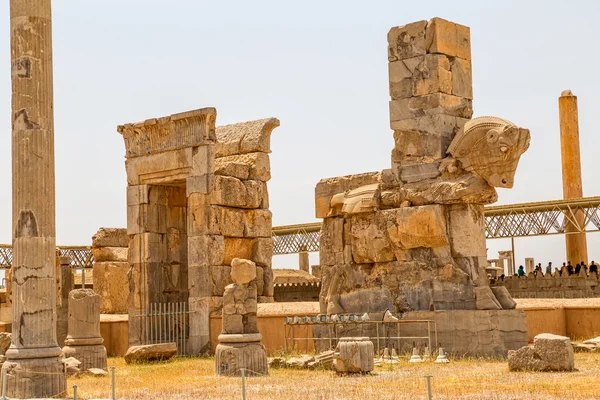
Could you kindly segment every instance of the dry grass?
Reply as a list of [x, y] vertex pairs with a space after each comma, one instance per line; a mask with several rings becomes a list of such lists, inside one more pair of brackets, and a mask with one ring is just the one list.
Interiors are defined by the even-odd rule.
[[[247, 400], [258, 399], [311, 400], [316, 399], [357, 399], [364, 400], [409, 399], [414, 400], [427, 398], [425, 375], [432, 375], [433, 399], [545, 399], [600, 399], [600, 354], [579, 354], [575, 356], [578, 371], [571, 373], [558, 373], [508, 372], [506, 361], [490, 360], [458, 360], [446, 365], [440, 365], [431, 363], [411, 364], [405, 361], [393, 366], [378, 367], [374, 373], [368, 376], [336, 376], [332, 371], [316, 371], [270, 370], [270, 376], [247, 379], [246, 390]], [[108, 366], [116, 366], [117, 397], [131, 399], [241, 399], [241, 378], [214, 377], [214, 359], [179, 359], [157, 364], [132, 366], [125, 364], [122, 358], [111, 358]], [[85, 377], [69, 378], [69, 386], [78, 385], [79, 398], [110, 398], [110, 377]]]

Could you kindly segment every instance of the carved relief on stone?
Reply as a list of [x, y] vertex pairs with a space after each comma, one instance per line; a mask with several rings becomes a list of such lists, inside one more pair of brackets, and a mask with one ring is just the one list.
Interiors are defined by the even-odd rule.
[[530, 137], [529, 130], [518, 127], [511, 122], [497, 117], [479, 117], [467, 122], [462, 131], [454, 138], [447, 152], [460, 161], [465, 171], [471, 171], [484, 179], [493, 187], [512, 188], [514, 181], [514, 177], [520, 157], [529, 147]]

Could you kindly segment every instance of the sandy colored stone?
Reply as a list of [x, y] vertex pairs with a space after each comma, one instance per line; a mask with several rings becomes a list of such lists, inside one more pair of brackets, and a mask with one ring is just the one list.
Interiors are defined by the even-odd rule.
[[92, 248], [105, 247], [127, 247], [129, 243], [129, 238], [127, 235], [127, 228], [100, 228], [92, 238]]
[[256, 278], [256, 264], [250, 260], [235, 258], [231, 262], [231, 277], [234, 283], [241, 285], [247, 284]]
[[0, 355], [5, 355], [6, 351], [7, 351], [11, 344], [11, 333], [7, 332], [0, 332]]
[[252, 249], [253, 249], [253, 239], [243, 238], [224, 238], [224, 253], [222, 262], [218, 264], [230, 264], [234, 258], [249, 259], [254, 261]]
[[501, 310], [502, 307], [494, 295], [492, 291], [489, 287], [474, 287], [473, 290], [475, 295], [476, 301], [476, 308], [479, 310]]
[[463, 97], [469, 99], [473, 99], [472, 78], [472, 72], [471, 61], [458, 58], [454, 58], [451, 63], [451, 67], [450, 69], [452, 78], [451, 87], [451, 92], [453, 95]]
[[225, 261], [225, 255], [227, 250], [226, 243], [226, 239], [219, 235], [203, 235], [201, 236], [194, 236], [188, 237], [188, 261], [189, 265], [200, 265], [205, 266], [226, 264], [231, 261]]
[[272, 130], [280, 125], [280, 121], [275, 118], [264, 119], [221, 126], [216, 128], [216, 135], [217, 141], [216, 152], [216, 156], [220, 157], [243, 154], [254, 152], [270, 153], [270, 137]]
[[233, 161], [227, 162], [222, 161], [223, 158], [216, 160], [215, 165], [215, 174], [233, 177], [241, 180], [245, 180], [249, 179], [250, 173], [250, 165], [245, 163]]
[[130, 267], [128, 262], [95, 262], [93, 267], [94, 275], [94, 282], [93, 289], [100, 297], [100, 312], [104, 314], [121, 313], [126, 313], [128, 308], [128, 294], [129, 290], [128, 273]]
[[425, 115], [433, 115], [440, 114], [464, 118], [471, 118], [473, 112], [471, 100], [465, 98], [443, 93], [435, 93], [421, 96], [394, 100], [390, 101], [390, 121], [396, 121], [421, 117]]
[[432, 206], [412, 207], [402, 208], [385, 212], [386, 217], [392, 217], [391, 221], [393, 225], [387, 224], [388, 228], [387, 231], [392, 242], [398, 244], [403, 250], [421, 247], [432, 248], [440, 247], [449, 244], [444, 213], [443, 208], [438, 205], [431, 205]]
[[155, 344], [136, 346], [131, 346], [127, 351], [124, 357], [125, 361], [129, 364], [138, 362], [139, 363], [165, 360], [169, 359], [175, 355], [177, 351], [176, 343], [164, 343], [162, 344]]
[[570, 339], [567, 337], [550, 334], [540, 334], [534, 337], [534, 343], [533, 347], [527, 346], [515, 351], [509, 351], [508, 358], [509, 371], [574, 371], [574, 351]]
[[215, 176], [214, 192], [211, 193], [211, 200], [212, 204], [231, 207], [246, 208], [262, 208], [267, 194], [265, 182], [251, 180], [241, 181], [235, 178], [226, 176]]
[[388, 57], [389, 61], [402, 60], [404, 59], [426, 54], [426, 32], [427, 21], [421, 21], [391, 28], [388, 34]]
[[315, 189], [315, 202], [316, 218], [323, 218], [327, 217], [330, 209], [330, 203], [333, 196], [340, 193], [366, 185], [376, 183], [381, 180], [381, 172], [373, 172], [368, 173], [332, 178], [321, 179]]
[[504, 310], [505, 309], [515, 309], [517, 304], [508, 291], [505, 286], [497, 286], [495, 287], [491, 287], [492, 292]]
[[[215, 166], [217, 171], [221, 170], [231, 163], [238, 165], [242, 165], [247, 166], [247, 177], [238, 179], [248, 179], [266, 182], [270, 180], [271, 176], [269, 155], [267, 153], [257, 152], [252, 153], [244, 153], [246, 154], [228, 156], [216, 159]], [[236, 171], [241, 168], [236, 167]]]
[[339, 353], [333, 362], [333, 366], [338, 374], [349, 373], [366, 373], [374, 370], [374, 351], [373, 344], [368, 337], [344, 337], [339, 339], [336, 349]]
[[216, 374], [229, 377], [234, 376], [241, 376], [241, 368], [245, 369], [245, 376], [261, 376], [268, 375], [268, 366], [266, 354], [266, 350], [263, 344], [259, 342], [241, 342], [237, 343], [218, 343], [215, 354], [215, 368]]
[[252, 240], [252, 255], [251, 259], [258, 265], [271, 268], [272, 264], [272, 260], [274, 248], [273, 238], [269, 237], [267, 238], [257, 238]]
[[487, 253], [486, 248], [484, 222], [484, 211], [482, 205], [470, 204], [460, 204], [448, 206], [448, 215], [449, 235], [452, 247], [452, 256], [457, 257], [461, 257], [478, 256], [485, 257]]
[[426, 47], [428, 53], [437, 53], [444, 54], [449, 56], [462, 58], [467, 60], [471, 60], [470, 41], [470, 30], [468, 27], [461, 25], [439, 18], [434, 18], [428, 22], [426, 30]]
[[94, 262], [112, 261], [123, 262], [127, 262], [128, 251], [128, 247], [97, 247], [91, 249], [94, 256]]

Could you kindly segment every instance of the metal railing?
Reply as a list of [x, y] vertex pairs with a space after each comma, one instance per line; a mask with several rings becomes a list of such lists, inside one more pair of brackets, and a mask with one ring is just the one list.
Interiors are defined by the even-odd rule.
[[[76, 269], [89, 268], [93, 268], [94, 258], [91, 246], [56, 246], [59, 251], [59, 256], [68, 256], [71, 260], [71, 266]], [[0, 244], [0, 267], [8, 268], [12, 267], [13, 255], [12, 245], [6, 244]]]
[[141, 318], [142, 340], [146, 344], [177, 343], [177, 355], [185, 355], [187, 348], [187, 341], [189, 337], [189, 317], [190, 311], [186, 302], [175, 302], [171, 303], [150, 303], [147, 311], [136, 316]]

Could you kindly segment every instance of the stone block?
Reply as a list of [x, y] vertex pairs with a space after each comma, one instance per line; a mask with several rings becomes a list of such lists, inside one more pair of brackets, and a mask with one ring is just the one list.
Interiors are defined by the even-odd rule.
[[234, 258], [231, 263], [231, 277], [234, 283], [240, 285], [244, 285], [249, 283], [257, 278], [256, 271], [256, 264], [251, 261], [246, 259]]
[[193, 176], [186, 178], [186, 196], [189, 197], [193, 193], [207, 194], [212, 192], [215, 179], [213, 173], [202, 174], [204, 175]]
[[164, 343], [160, 344], [155, 344], [136, 346], [131, 346], [127, 351], [124, 357], [126, 363], [141, 363], [153, 361], [160, 361], [169, 359], [175, 355], [177, 351], [176, 343]]
[[149, 199], [148, 195], [149, 193], [149, 185], [135, 185], [133, 186], [127, 186], [127, 206], [132, 205], [149, 204]]
[[427, 21], [420, 21], [401, 26], [392, 28], [388, 33], [388, 60], [393, 61], [400, 60], [426, 54], [426, 33]]
[[451, 93], [456, 96], [463, 97], [469, 99], [473, 99], [472, 80], [472, 74], [471, 61], [458, 58], [454, 58], [451, 63], [452, 88]]
[[188, 236], [188, 261], [189, 265], [202, 266], [209, 266], [227, 264], [230, 262], [225, 262], [225, 254], [226, 250], [225, 239], [219, 235], [202, 235], [200, 236]]
[[259, 303], [261, 298], [265, 299], [272, 299], [269, 301], [262, 301], [265, 302], [272, 302], [274, 294], [274, 279], [272, 269], [271, 267], [263, 267], [263, 280], [264, 284], [263, 289], [263, 296], [259, 296]]
[[[217, 170], [222, 170], [230, 164], [241, 165], [245, 166], [247, 171], [247, 177], [238, 179], [248, 179], [266, 182], [270, 180], [271, 176], [269, 155], [267, 153], [257, 152], [249, 153], [239, 155], [235, 155], [223, 157], [216, 160], [216, 166]], [[236, 170], [244, 171], [240, 167], [236, 167]], [[227, 174], [220, 173], [220, 175], [225, 175]]]
[[223, 159], [217, 159], [216, 162], [215, 175], [220, 175], [233, 177], [241, 180], [245, 180], [249, 179], [250, 173], [250, 166], [247, 164], [232, 161], [230, 162], [218, 162]]
[[427, 205], [429, 206], [409, 207], [382, 211], [381, 214], [386, 221], [387, 233], [392, 243], [398, 246], [403, 250], [422, 248], [437, 248], [449, 245], [449, 240], [447, 232], [446, 223], [443, 207], [439, 205]]
[[128, 262], [131, 264], [136, 264], [148, 262], [167, 262], [166, 240], [165, 235], [154, 233], [142, 233], [138, 234], [132, 235], [128, 250]]
[[494, 295], [492, 291], [489, 287], [474, 287], [473, 291], [475, 295], [476, 303], [476, 308], [479, 310], [501, 310], [502, 307]]
[[338, 356], [334, 359], [333, 364], [334, 368], [338, 374], [347, 373], [367, 373], [374, 370], [374, 351], [373, 344], [368, 337], [344, 337], [339, 340], [337, 346]]
[[257, 296], [262, 296], [263, 294], [264, 288], [264, 284], [263, 267], [257, 266], [256, 267], [256, 280], [257, 292]]
[[211, 195], [211, 203], [215, 205], [219, 205], [231, 207], [244, 208], [266, 208], [264, 202], [268, 195], [264, 182], [250, 180], [244, 181], [231, 177], [225, 176], [215, 176], [215, 182], [214, 191]]
[[128, 252], [128, 247], [97, 247], [91, 249], [94, 256], [94, 262], [112, 261], [123, 262], [127, 262]]
[[218, 265], [209, 267], [209, 272], [212, 288], [212, 296], [223, 296], [224, 291], [226, 286], [232, 284], [231, 271], [231, 266], [227, 265]]
[[252, 241], [252, 256], [251, 258], [257, 265], [267, 267], [271, 267], [274, 248], [273, 238], [269, 237], [267, 238], [257, 238]]
[[246, 217], [249, 212], [243, 209], [227, 207], [221, 207], [213, 206], [211, 211], [214, 212], [217, 217], [220, 232], [223, 236], [230, 237], [244, 237], [246, 229]]
[[416, 131], [394, 131], [395, 147], [392, 156], [393, 160], [399, 162], [405, 159], [426, 157], [439, 160], [446, 157], [446, 151], [452, 139], [450, 136], [445, 136], [434, 133], [424, 133]]
[[224, 253], [223, 260], [222, 264], [230, 264], [234, 258], [250, 259], [254, 261], [252, 255], [253, 257], [253, 239], [245, 238], [227, 238], [227, 236], [224, 240]]
[[280, 122], [275, 118], [264, 119], [221, 126], [216, 128], [216, 135], [217, 139], [216, 150], [216, 157], [220, 157], [250, 153], [255, 152], [270, 153], [270, 137], [273, 129], [279, 126]]
[[397, 171], [397, 176], [400, 181], [407, 183], [417, 182], [425, 180], [432, 179], [442, 176], [440, 170], [439, 172], [440, 161], [434, 162], [426, 162], [406, 164], [399, 164], [395, 163], [395, 168]]
[[514, 351], [509, 351], [508, 358], [509, 371], [574, 371], [574, 352], [571, 340], [567, 337], [550, 334], [540, 334], [534, 337], [534, 343], [533, 347], [525, 346], [518, 350]]
[[435, 93], [427, 95], [415, 97], [392, 100], [390, 102], [390, 122], [421, 117], [425, 115], [435, 115], [440, 114], [469, 119], [472, 115], [473, 111], [472, 106], [472, 100], [444, 93]]
[[221, 233], [220, 216], [221, 211], [219, 208], [210, 206], [210, 195], [206, 195], [198, 193], [193, 193], [188, 197], [187, 234], [190, 236], [197, 236], [206, 234], [213, 235], [220, 235]]
[[265, 237], [272, 238], [272, 213], [267, 209], [257, 209], [255, 210], [250, 210], [245, 212], [245, 224], [244, 237]]
[[516, 303], [513, 299], [508, 290], [505, 286], [496, 286], [491, 288], [492, 292], [504, 310], [505, 309], [516, 309]]
[[368, 173], [323, 179], [316, 185], [315, 192], [315, 209], [317, 218], [326, 218], [329, 213], [331, 200], [334, 195], [366, 185], [377, 183], [381, 181], [381, 172], [372, 172]]
[[222, 333], [227, 334], [244, 334], [243, 316], [238, 314], [223, 316], [223, 322]]
[[487, 253], [485, 238], [485, 234], [483, 206], [475, 204], [466, 204], [462, 205], [453, 205], [447, 206], [448, 214], [448, 222], [451, 241], [452, 253], [452, 257], [486, 257]]
[[130, 266], [128, 262], [100, 262], [96, 261], [93, 266], [94, 282], [93, 289], [100, 297], [100, 312], [104, 314], [112, 314], [127, 313], [128, 307], [128, 297], [129, 287], [128, 274]]
[[213, 173], [215, 169], [215, 151], [213, 145], [205, 145], [203, 146], [197, 146], [192, 148], [192, 166], [191, 170], [190, 175], [195, 176], [204, 176], [209, 175]]
[[428, 22], [426, 29], [426, 48], [428, 53], [435, 53], [444, 54], [453, 57], [457, 57], [469, 60], [471, 59], [470, 42], [470, 31], [469, 27], [461, 25], [439, 18], [434, 18]]
[[389, 69], [390, 95], [392, 99], [408, 98], [414, 96], [420, 96], [439, 92], [443, 93], [452, 94], [452, 76], [450, 68], [450, 61], [446, 56], [435, 54], [429, 54], [421, 56], [390, 62]]
[[396, 260], [395, 253], [387, 233], [386, 222], [380, 213], [364, 213], [352, 216], [351, 220], [352, 252], [354, 263], [363, 263], [384, 262]]
[[[229, 377], [241, 375], [241, 370], [244, 369], [247, 376], [261, 376], [268, 375], [268, 367], [266, 354], [266, 350], [263, 344], [257, 341], [243, 342], [243, 337], [240, 337], [238, 342], [234, 342], [218, 343], [215, 353], [215, 368], [216, 374]], [[225, 335], [220, 335], [220, 339]]]
[[431, 115], [426, 115], [419, 117], [395, 121], [391, 121], [390, 127], [395, 131], [413, 131], [428, 134], [433, 134], [450, 138], [451, 140], [460, 131], [468, 119], [462, 118], [458, 118], [453, 116], [442, 114], [435, 114]]
[[126, 228], [100, 228], [96, 234], [92, 238], [92, 247], [128, 247], [129, 243], [129, 239]]

